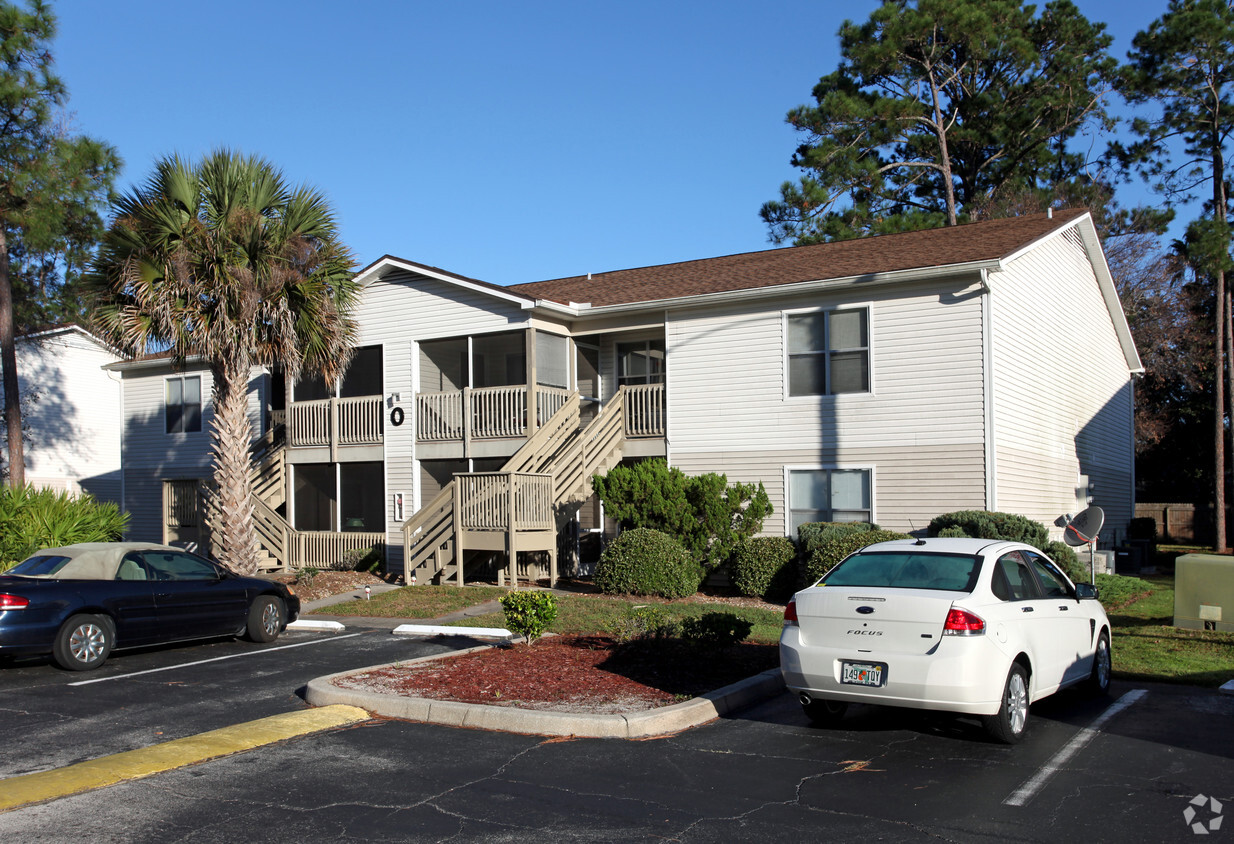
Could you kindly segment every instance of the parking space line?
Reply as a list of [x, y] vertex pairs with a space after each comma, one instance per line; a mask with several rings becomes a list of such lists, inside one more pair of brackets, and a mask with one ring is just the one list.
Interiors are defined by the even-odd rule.
[[1022, 806], [1027, 804], [1058, 770], [1073, 756], [1093, 739], [1100, 731], [1103, 724], [1139, 700], [1146, 694], [1146, 690], [1138, 689], [1129, 692], [1121, 697], [1088, 726], [1082, 729], [1034, 775], [1003, 801], [1003, 805]]
[[268, 653], [281, 650], [319, 644], [364, 635], [364, 632], [334, 636], [327, 639], [292, 644], [218, 657], [124, 674], [97, 678], [69, 683], [68, 686], [80, 686], [120, 679], [125, 679], [138, 676], [200, 665], [217, 661], [225, 660]]

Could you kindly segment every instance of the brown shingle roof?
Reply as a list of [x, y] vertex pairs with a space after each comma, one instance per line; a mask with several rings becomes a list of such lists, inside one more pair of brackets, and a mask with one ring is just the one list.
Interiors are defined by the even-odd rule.
[[594, 306], [625, 304], [694, 295], [770, 287], [793, 283], [994, 260], [1011, 254], [1087, 212], [1081, 208], [1058, 211], [1051, 218], [1044, 214], [999, 219], [950, 227], [807, 246], [783, 248], [670, 264], [509, 286], [507, 290], [535, 298], [562, 302], [590, 303]]

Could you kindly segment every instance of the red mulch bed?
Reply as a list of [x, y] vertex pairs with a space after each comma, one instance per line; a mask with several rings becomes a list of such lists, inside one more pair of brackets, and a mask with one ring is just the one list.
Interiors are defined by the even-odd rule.
[[474, 703], [579, 712], [606, 713], [644, 710], [675, 703], [722, 687], [780, 665], [776, 645], [743, 644], [718, 650], [705, 650], [676, 640], [617, 642], [608, 637], [593, 636], [546, 637], [529, 646], [521, 644], [491, 648], [469, 654], [380, 669], [340, 679], [337, 685], [400, 695]]

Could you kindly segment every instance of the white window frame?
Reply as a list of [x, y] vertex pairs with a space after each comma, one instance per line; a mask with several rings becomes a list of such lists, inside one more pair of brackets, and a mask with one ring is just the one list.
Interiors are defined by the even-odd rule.
[[869, 480], [870, 501], [869, 518], [870, 523], [877, 523], [876, 507], [877, 495], [875, 466], [867, 464], [838, 464], [813, 464], [785, 465], [783, 469], [784, 535], [792, 539], [794, 535], [792, 525], [791, 476], [792, 472], [819, 471], [863, 471], [867, 473]]
[[[821, 398], [844, 401], [859, 397], [873, 396], [875, 392], [874, 340], [873, 335], [873, 302], [860, 302], [821, 307], [792, 309], [781, 310], [783, 394], [784, 400], [797, 402], [806, 401], [815, 401]], [[850, 310], [865, 310], [867, 336], [866, 348], [868, 385], [866, 391], [838, 393], [830, 392], [819, 394], [791, 395], [790, 370], [791, 353], [789, 335], [789, 317], [807, 314], [825, 314]], [[827, 370], [828, 388], [830, 389], [831, 374], [829, 364]], [[830, 355], [833, 350], [827, 349], [821, 353]]]
[[[200, 374], [181, 374], [165, 376], [163, 397], [164, 403], [164, 433], [168, 436], [184, 436], [202, 433], [205, 429], [205, 414], [206, 404], [204, 392], [204, 380]], [[170, 402], [168, 397], [169, 383], [173, 381], [181, 382], [181, 416], [183, 420], [184, 394], [184, 382], [190, 379], [196, 379], [198, 383], [199, 400], [198, 405], [198, 426], [196, 430], [191, 430], [172, 431], [168, 430], [168, 410]]]

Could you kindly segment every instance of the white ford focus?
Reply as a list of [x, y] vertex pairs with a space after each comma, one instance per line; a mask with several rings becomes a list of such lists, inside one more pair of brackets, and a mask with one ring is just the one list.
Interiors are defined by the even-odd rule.
[[818, 583], [795, 594], [786, 607], [780, 645], [781, 670], [788, 688], [798, 696], [808, 716], [818, 724], [839, 721], [850, 702], [939, 710], [981, 716], [988, 732], [999, 741], [1013, 743], [1022, 738], [1030, 704], [1064, 687], [1085, 682], [1098, 694], [1108, 692], [1111, 673], [1110, 625], [1090, 583], [1073, 584], [1051, 560], [1028, 544], [982, 539], [936, 538], [882, 542], [857, 551], [827, 573]]

